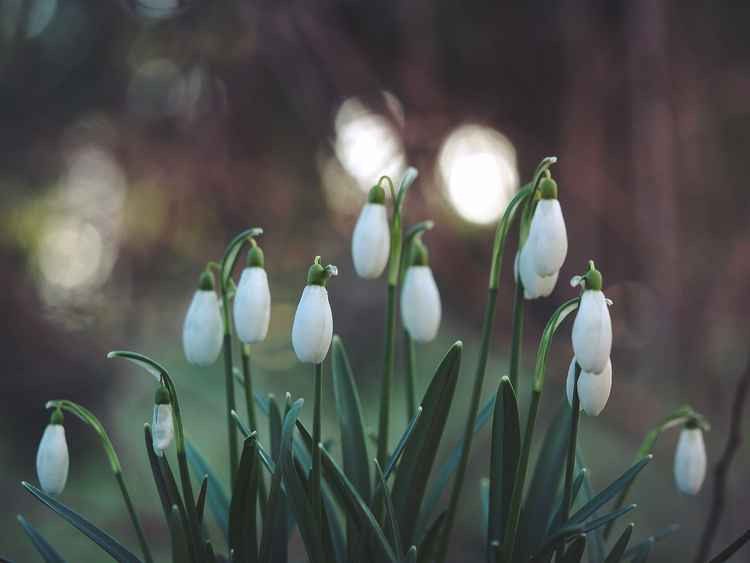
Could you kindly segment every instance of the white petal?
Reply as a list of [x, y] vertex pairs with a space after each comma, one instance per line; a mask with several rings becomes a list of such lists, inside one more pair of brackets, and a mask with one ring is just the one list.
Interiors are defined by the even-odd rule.
[[[608, 361], [605, 370], [600, 373], [594, 373], [581, 371], [578, 381], [578, 391], [580, 410], [591, 416], [598, 416], [602, 411], [606, 405], [611, 391], [612, 381], [612, 368], [611, 361]], [[574, 374], [574, 365], [576, 358], [574, 357], [570, 364], [566, 381], [566, 395], [569, 402], [572, 406], [573, 396]]]
[[292, 330], [292, 345], [299, 360], [303, 362], [320, 363], [325, 359], [331, 343], [333, 330], [333, 319], [326, 288], [318, 285], [308, 285], [304, 289], [295, 314]]
[[404, 325], [414, 340], [421, 342], [427, 342], [433, 340], [437, 334], [441, 318], [441, 304], [440, 295], [431, 268], [427, 266], [412, 265], [407, 269], [401, 293], [401, 308], [402, 320]]
[[367, 203], [363, 208], [355, 226], [352, 238], [352, 253], [355, 270], [360, 277], [371, 279], [379, 277], [385, 269], [389, 257], [390, 247], [390, 233], [386, 208], [383, 204]]
[[555, 287], [558, 277], [558, 272], [546, 277], [537, 276], [532, 264], [528, 241], [521, 250], [518, 257], [518, 272], [524, 288], [524, 297], [528, 300], [549, 296]]
[[218, 297], [213, 290], [196, 290], [186, 316], [183, 328], [183, 348], [187, 359], [190, 363], [202, 366], [207, 366], [213, 364], [221, 352], [223, 337], [223, 323], [219, 305]]
[[680, 435], [675, 455], [674, 472], [675, 479], [678, 489], [686, 494], [694, 495], [698, 493], [705, 478], [707, 461], [704, 441], [702, 431], [698, 428], [691, 429], [683, 428]]
[[47, 493], [53, 495], [59, 495], [64, 489], [67, 479], [69, 467], [69, 454], [63, 425], [49, 424], [45, 429], [38, 449], [36, 461], [38, 479], [42, 489]]
[[610, 356], [612, 341], [612, 329], [610, 316], [604, 295], [601, 291], [587, 290], [583, 292], [572, 330], [572, 344], [575, 355], [584, 372], [599, 373], [605, 369]]
[[264, 341], [267, 335], [270, 320], [271, 304], [271, 298], [267, 274], [265, 269], [260, 267], [247, 267], [242, 272], [235, 296], [233, 305], [234, 323], [238, 337], [242, 342], [249, 343]]
[[153, 449], [159, 456], [169, 447], [174, 435], [174, 431], [172, 413], [172, 408], [170, 404], [154, 404], [152, 427]]
[[543, 277], [550, 276], [559, 271], [563, 264], [568, 251], [568, 243], [565, 223], [558, 199], [543, 199], [538, 203], [533, 216], [529, 232], [528, 242], [531, 246], [532, 265], [536, 274]]

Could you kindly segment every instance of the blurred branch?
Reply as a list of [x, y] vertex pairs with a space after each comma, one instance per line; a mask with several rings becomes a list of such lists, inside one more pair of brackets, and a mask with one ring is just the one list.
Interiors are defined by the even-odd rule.
[[750, 363], [739, 381], [735, 393], [731, 413], [729, 437], [723, 454], [716, 466], [715, 475], [713, 500], [696, 559], [696, 563], [701, 563], [707, 560], [708, 554], [719, 524], [725, 504], [728, 472], [731, 464], [739, 447], [741, 441], [740, 430], [745, 404], [746, 395], [750, 386]]

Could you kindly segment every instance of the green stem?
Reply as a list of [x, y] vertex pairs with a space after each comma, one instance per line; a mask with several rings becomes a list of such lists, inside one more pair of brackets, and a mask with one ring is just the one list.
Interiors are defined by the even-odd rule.
[[[247, 420], [250, 425], [250, 431], [258, 431], [258, 426], [255, 416], [255, 396], [253, 393], [253, 380], [250, 373], [250, 344], [242, 344], [242, 380], [245, 387], [245, 406], [247, 409]], [[260, 512], [266, 514], [266, 501], [267, 497], [266, 488], [266, 481], [262, 477], [258, 483], [258, 501], [260, 504]]]
[[[581, 370], [580, 366], [576, 361], [574, 369], [574, 388], [572, 404], [571, 431], [569, 439], [566, 470], [561, 511], [562, 516], [561, 525], [564, 525], [568, 520], [571, 508], [573, 479], [576, 460], [577, 436], [580, 418], [580, 399], [578, 394], [577, 385], [580, 375]], [[557, 560], [561, 560], [564, 552], [564, 542], [562, 542], [557, 552], [558, 553]]]
[[[231, 333], [225, 330], [223, 347], [224, 351], [225, 383], [227, 411], [227, 422], [229, 446], [230, 470], [230, 477], [229, 479], [230, 487], [234, 488], [234, 481], [238, 463], [237, 430], [231, 414], [232, 410], [236, 410], [233, 369], [232, 352], [232, 344]], [[223, 297], [224, 301], [225, 317], [228, 304], [226, 297]]]
[[385, 467], [387, 463], [390, 408], [391, 382], [394, 365], [395, 331], [396, 317], [396, 284], [388, 283], [385, 337], [385, 359], [383, 377], [381, 388], [381, 394], [378, 439], [377, 458], [381, 466]]
[[152, 563], [153, 561], [142, 527], [133, 505], [122, 475], [122, 469], [119, 458], [109, 437], [102, 424], [94, 414], [83, 406], [68, 400], [56, 400], [47, 402], [47, 407], [58, 407], [73, 414], [96, 432], [99, 437], [113, 473], [120, 489], [139, 542], [146, 563]]
[[314, 364], [314, 406], [312, 456], [311, 485], [311, 501], [313, 513], [313, 521], [318, 524], [318, 528], [317, 532], [320, 546], [322, 539], [322, 531], [323, 527], [322, 520], [321, 479], [321, 453], [320, 449], [321, 437], [322, 367], [321, 362]]
[[512, 335], [509, 376], [512, 385], [514, 389], [518, 389], [519, 369], [523, 336], [524, 312], [525, 299], [524, 301], [524, 289], [520, 280], [517, 280], [514, 298]]
[[406, 329], [404, 330], [405, 355], [404, 356], [406, 371], [405, 387], [407, 420], [412, 420], [416, 412], [417, 403], [416, 398], [416, 352], [414, 340]]
[[492, 330], [494, 321], [497, 292], [497, 288], [489, 288], [488, 293], [488, 299], [485, 310], [481, 338], [479, 358], [475, 374], [474, 385], [472, 393], [469, 414], [463, 437], [463, 446], [458, 466], [439, 547], [437, 551], [439, 563], [445, 561], [447, 556], [447, 550], [451, 531], [461, 493], [465, 472], [468, 464], [469, 454], [474, 434], [474, 425], [478, 410], [486, 367]]

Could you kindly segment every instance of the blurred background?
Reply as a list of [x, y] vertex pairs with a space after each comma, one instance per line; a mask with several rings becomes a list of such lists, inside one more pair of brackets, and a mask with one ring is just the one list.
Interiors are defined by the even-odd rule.
[[[35, 482], [35, 451], [48, 416], [43, 403], [50, 398], [71, 398], [96, 412], [111, 433], [150, 540], [166, 558], [168, 537], [143, 447], [142, 424], [152, 416], [153, 382], [129, 366], [104, 359], [111, 349], [126, 348], [149, 354], [171, 368], [180, 392], [188, 433], [223, 476], [226, 456], [222, 365], [200, 370], [187, 366], [180, 347], [181, 324], [205, 261], [219, 259], [228, 240], [243, 227], [261, 226], [274, 303], [270, 337], [254, 349], [255, 388], [265, 394], [311, 396], [312, 376], [297, 363], [289, 342], [292, 315], [313, 255], [338, 265], [342, 274], [329, 285], [336, 329], [348, 346], [369, 424], [376, 427], [386, 282], [357, 279], [350, 260], [350, 234], [368, 189], [382, 173], [398, 177], [409, 163], [421, 171], [407, 201], [406, 224], [432, 217], [437, 227], [424, 237], [443, 300], [444, 318], [437, 341], [418, 348], [420, 393], [443, 352], [456, 338], [466, 341], [466, 355], [443, 452], [458, 441], [470, 395], [495, 225], [507, 202], [544, 155], [559, 156], [554, 172], [567, 222], [571, 250], [552, 297], [527, 304], [521, 397], [525, 404], [537, 340], [554, 307], [575, 294], [566, 281], [594, 258], [605, 276], [605, 291], [614, 301], [613, 395], [600, 418], [582, 418], [580, 446], [598, 489], [628, 467], [645, 433], [664, 415], [686, 401], [709, 417], [714, 429], [706, 436], [710, 476], [697, 498], [679, 495], [671, 477], [676, 430], [661, 436], [652, 462], [632, 490], [637, 538], [679, 522], [682, 530], [655, 548], [655, 561], [686, 561], [693, 555], [711, 499], [712, 468], [724, 448], [734, 387], [748, 360], [749, 199], [743, 169], [750, 146], [750, 4], [743, 1], [714, 2], [561, 0], [557, 2], [344, 1], [136, 0], [0, 0], [0, 269], [7, 284], [0, 294], [2, 389], [0, 553], [16, 561], [37, 560], [14, 517], [21, 512], [72, 561], [102, 561], [102, 552], [22, 490], [20, 480]], [[135, 549], [137, 545], [103, 452], [90, 430], [68, 416], [71, 468], [63, 500]], [[488, 473], [489, 432], [476, 439], [450, 560], [480, 561], [479, 479]], [[744, 448], [729, 475], [730, 499], [713, 552], [748, 528], [748, 448]], [[510, 261], [506, 257], [485, 397], [491, 394], [507, 368], [513, 288]], [[542, 430], [561, 401], [571, 351], [566, 328], [554, 345], [542, 409]], [[397, 364], [393, 438], [404, 428], [403, 371]], [[325, 429], [335, 440], [338, 432], [329, 385]], [[298, 538], [294, 538], [297, 560], [305, 560]]]

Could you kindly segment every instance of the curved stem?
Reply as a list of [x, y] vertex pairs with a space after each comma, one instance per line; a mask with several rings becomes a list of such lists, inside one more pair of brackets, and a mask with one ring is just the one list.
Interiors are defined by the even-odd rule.
[[84, 407], [68, 400], [54, 400], [47, 403], [47, 408], [59, 408], [73, 414], [96, 432], [100, 439], [104, 450], [106, 454], [112, 471], [118, 484], [145, 559], [147, 563], [152, 563], [153, 559], [142, 528], [123, 478], [122, 469], [119, 458], [109, 437], [102, 424], [93, 413]]
[[404, 359], [406, 371], [405, 386], [405, 392], [407, 420], [412, 420], [416, 412], [417, 403], [416, 402], [416, 352], [414, 340], [406, 329], [404, 329]]
[[394, 361], [396, 310], [396, 284], [388, 284], [385, 338], [384, 369], [381, 387], [377, 457], [379, 463], [383, 466], [387, 465], [388, 451], [388, 442], [390, 411], [391, 385], [392, 375], [394, 368]]
[[[241, 360], [246, 407], [249, 426], [251, 431], [258, 431], [256, 419], [254, 395], [252, 387], [252, 381], [250, 365], [250, 360], [251, 350], [249, 344], [243, 344], [241, 347]], [[265, 480], [261, 477], [258, 484], [258, 495], [261, 512], [265, 513], [267, 498], [266, 485]]]
[[518, 389], [518, 381], [523, 335], [524, 313], [524, 307], [525, 303], [524, 296], [524, 289], [520, 280], [517, 280], [513, 307], [513, 318], [509, 378], [514, 389]]

